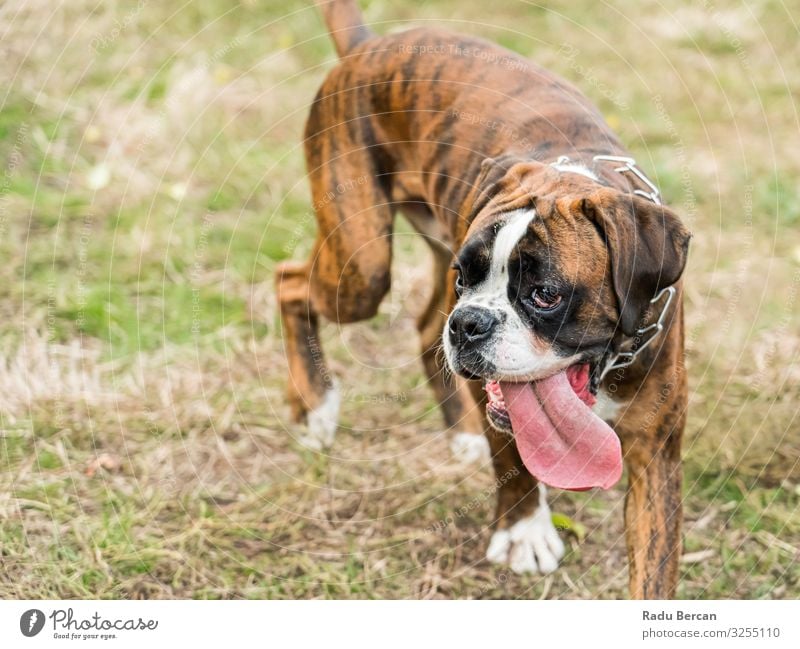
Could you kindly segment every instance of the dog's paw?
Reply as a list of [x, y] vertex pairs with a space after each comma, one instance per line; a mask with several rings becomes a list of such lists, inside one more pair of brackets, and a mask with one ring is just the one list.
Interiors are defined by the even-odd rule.
[[341, 397], [339, 387], [335, 385], [326, 392], [322, 401], [318, 407], [308, 412], [306, 416], [306, 431], [298, 438], [298, 442], [305, 447], [314, 450], [320, 450], [330, 447], [333, 443], [338, 423], [338, 419]]
[[450, 447], [451, 451], [458, 462], [466, 464], [471, 463], [482, 463], [488, 461], [491, 455], [488, 441], [484, 435], [464, 432], [454, 434]]
[[548, 574], [555, 570], [564, 554], [564, 545], [552, 523], [550, 510], [545, 500], [545, 487], [540, 484], [540, 505], [534, 514], [518, 521], [509, 529], [498, 530], [493, 534], [485, 557], [491, 562], [508, 564], [513, 572], [518, 574], [527, 573], [537, 573]]

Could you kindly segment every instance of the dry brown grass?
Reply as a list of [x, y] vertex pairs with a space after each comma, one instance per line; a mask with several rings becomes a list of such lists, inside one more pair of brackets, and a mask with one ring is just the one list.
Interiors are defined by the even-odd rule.
[[[393, 291], [375, 322], [324, 330], [324, 342], [345, 393], [340, 431], [333, 451], [323, 456], [298, 447], [283, 397], [285, 365], [270, 277], [277, 259], [307, 254], [312, 228], [299, 141], [305, 110], [333, 57], [317, 16], [300, 1], [280, 7], [206, 0], [178, 7], [17, 1], [0, 8], [0, 41], [7, 58], [0, 124], [7, 181], [0, 192], [3, 264], [0, 337], [0, 595], [7, 597], [625, 597], [626, 575], [619, 487], [607, 493], [557, 494], [553, 508], [584, 526], [587, 535], [565, 534], [570, 550], [560, 571], [548, 577], [519, 577], [483, 561], [493, 500], [491, 470], [455, 462], [419, 366], [413, 317], [426, 293], [426, 252], [401, 222]], [[493, 38], [563, 73], [593, 97], [695, 232], [687, 295], [692, 401], [685, 453], [686, 547], [680, 597], [797, 597], [800, 593], [800, 443], [797, 402], [800, 395], [800, 260], [796, 105], [790, 91], [800, 76], [791, 6], [770, 2], [700, 11], [690, 2], [672, 10], [653, 2], [641, 6], [635, 21], [618, 6], [581, 2], [557, 9], [507, 2], [487, 16], [484, 3], [444, 1], [419, 5], [372, 1], [365, 14], [383, 30], [451, 15], [448, 26]], [[127, 26], [104, 48], [91, 45], [128, 17]], [[577, 49], [574, 59], [558, 53], [565, 42]]]

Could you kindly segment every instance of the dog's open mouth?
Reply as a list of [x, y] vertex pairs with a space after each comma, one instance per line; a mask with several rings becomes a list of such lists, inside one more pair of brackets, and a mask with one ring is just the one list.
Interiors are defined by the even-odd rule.
[[486, 409], [491, 425], [501, 431], [513, 432], [517, 447], [525, 466], [537, 479], [553, 487], [574, 490], [583, 490], [595, 487], [610, 488], [620, 479], [622, 472], [622, 459], [620, 442], [615, 432], [590, 409], [596, 400], [589, 387], [590, 375], [588, 364], [576, 364], [549, 377], [531, 382], [488, 381], [485, 386], [488, 397]]

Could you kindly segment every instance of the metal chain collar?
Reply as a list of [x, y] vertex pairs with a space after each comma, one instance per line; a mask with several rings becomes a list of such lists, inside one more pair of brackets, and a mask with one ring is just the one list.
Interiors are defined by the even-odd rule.
[[[668, 286], [659, 292], [649, 303], [654, 304], [659, 302], [663, 296], [667, 295], [666, 299], [656, 322], [637, 329], [633, 338], [634, 349], [617, 352], [607, 363], [600, 376], [600, 382], [613, 370], [627, 367], [634, 363], [639, 354], [651, 344], [663, 330], [668, 310], [676, 293], [675, 286]], [[651, 334], [642, 342], [638, 342], [647, 334]]]
[[649, 192], [639, 189], [634, 189], [633, 194], [641, 196], [650, 200], [657, 205], [661, 205], [660, 193], [657, 187], [638, 167], [635, 160], [631, 157], [607, 155], [597, 155], [593, 157], [593, 162], [605, 161], [622, 163], [622, 166], [614, 168], [614, 171], [620, 173], [630, 172], [634, 175], [650, 189]]

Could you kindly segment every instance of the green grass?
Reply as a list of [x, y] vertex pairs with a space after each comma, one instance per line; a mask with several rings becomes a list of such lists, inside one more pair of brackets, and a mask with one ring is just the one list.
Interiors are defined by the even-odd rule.
[[[323, 343], [345, 393], [338, 442], [327, 457], [300, 448], [283, 396], [286, 371], [272, 282], [276, 261], [307, 256], [314, 231], [300, 143], [307, 108], [333, 59], [332, 47], [310, 3], [203, 0], [179, 8], [129, 1], [98, 9], [83, 0], [61, 8], [24, 6], [7, 35], [0, 113], [0, 297], [0, 596], [25, 598], [494, 597], [625, 597], [626, 557], [622, 534], [622, 486], [609, 493], [557, 494], [553, 510], [575, 522], [563, 567], [554, 575], [520, 577], [483, 561], [492, 513], [492, 476], [488, 467], [457, 465], [421, 370], [414, 321], [427, 289], [427, 252], [400, 220], [392, 295], [373, 322], [322, 330]], [[366, 17], [382, 31], [430, 22], [494, 39], [567, 77], [591, 97], [694, 231], [686, 305], [692, 403], [685, 441], [685, 552], [679, 596], [689, 598], [800, 597], [800, 480], [797, 401], [800, 394], [798, 175], [796, 107], [790, 91], [800, 78], [795, 34], [780, 2], [760, 5], [753, 17], [740, 5], [721, 6], [716, 18], [687, 1], [669, 7], [647, 1], [627, 17], [628, 5], [501, 3], [488, 16], [481, 2], [396, 3], [364, 1]], [[128, 16], [127, 28], [101, 48], [91, 44]], [[565, 43], [577, 48], [572, 60], [558, 53]], [[45, 38], [38, 30], [55, 11]]]

